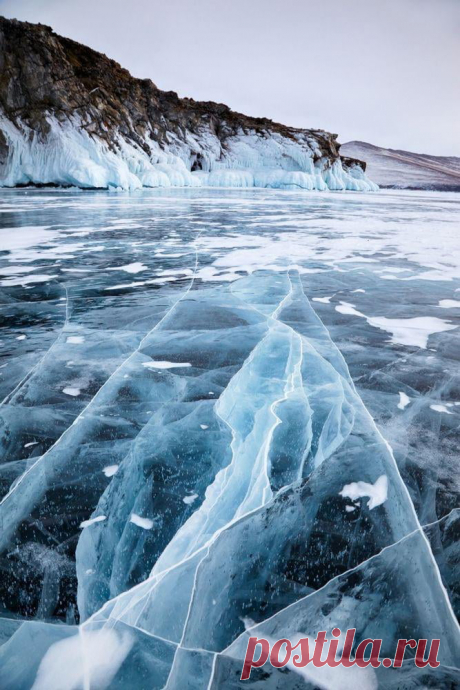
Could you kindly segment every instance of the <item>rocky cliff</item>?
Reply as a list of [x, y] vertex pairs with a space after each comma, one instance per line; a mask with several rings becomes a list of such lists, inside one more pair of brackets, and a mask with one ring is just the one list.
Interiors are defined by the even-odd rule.
[[120, 187], [126, 189], [176, 185], [249, 186], [290, 188], [367, 190], [377, 188], [365, 176], [365, 164], [353, 159], [340, 157], [336, 135], [321, 130], [297, 129], [281, 125], [264, 118], [253, 118], [234, 112], [225, 105], [212, 102], [199, 102], [160, 90], [148, 79], [137, 79], [113, 60], [83, 45], [55, 34], [50, 27], [0, 18], [0, 186], [36, 184], [74, 185], [89, 188]]

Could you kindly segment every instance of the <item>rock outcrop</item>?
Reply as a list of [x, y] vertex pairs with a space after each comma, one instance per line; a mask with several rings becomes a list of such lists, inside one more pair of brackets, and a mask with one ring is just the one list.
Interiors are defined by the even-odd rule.
[[250, 117], [234, 112], [227, 105], [178, 97], [175, 92], [160, 90], [150, 79], [136, 79], [116, 62], [85, 46], [56, 34], [50, 27], [0, 18], [0, 186], [36, 184], [74, 185], [89, 188], [119, 187], [129, 189], [145, 186], [196, 185], [368, 190], [377, 188], [365, 176], [365, 163], [349, 158], [341, 159], [336, 135], [320, 130], [298, 129], [275, 123], [268, 119]]

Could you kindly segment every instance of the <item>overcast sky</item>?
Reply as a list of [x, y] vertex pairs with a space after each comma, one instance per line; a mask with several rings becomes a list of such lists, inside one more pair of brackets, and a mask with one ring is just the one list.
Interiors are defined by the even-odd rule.
[[0, 0], [0, 15], [49, 24], [59, 33], [84, 43], [114, 58], [138, 77], [150, 77], [160, 88], [198, 99], [224, 102], [234, 109], [251, 115], [266, 116], [293, 126], [321, 128], [338, 133], [340, 142], [358, 139], [385, 146], [441, 155], [460, 155], [460, 0]]

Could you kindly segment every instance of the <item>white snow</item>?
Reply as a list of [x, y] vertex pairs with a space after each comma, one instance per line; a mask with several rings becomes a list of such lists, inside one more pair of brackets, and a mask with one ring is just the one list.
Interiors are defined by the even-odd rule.
[[332, 296], [318, 297], [312, 298], [312, 301], [315, 301], [321, 303], [329, 304], [330, 302], [330, 301], [334, 295], [330, 295]]
[[449, 411], [445, 405], [439, 404], [433, 404], [429, 407], [433, 410], [437, 412], [449, 414], [453, 414], [453, 413]]
[[26, 276], [22, 276], [14, 278], [7, 278], [0, 281], [0, 285], [6, 287], [19, 286], [23, 286], [29, 284], [40, 283], [47, 282], [57, 277], [56, 275], [40, 274], [29, 274]]
[[85, 340], [86, 339], [82, 336], [69, 336], [66, 338], [66, 342], [70, 344], [80, 344], [84, 342]]
[[439, 302], [438, 306], [442, 308], [460, 308], [460, 301], [451, 299], [446, 299], [439, 301]]
[[118, 670], [129, 652], [134, 642], [134, 637], [129, 633], [125, 631], [121, 634], [112, 629], [104, 628], [98, 631], [84, 630], [80, 627], [80, 631], [70, 637], [58, 641], [51, 645], [41, 660], [32, 690], [76, 690], [89, 686], [103, 690], [109, 687]]
[[106, 477], [110, 477], [114, 476], [117, 472], [119, 468], [119, 465], [115, 464], [116, 465], [111, 465], [104, 467], [102, 471]]
[[23, 334], [24, 335], [17, 336], [16, 340], [17, 340], [21, 341], [26, 339], [27, 337], [27, 336]]
[[209, 428], [208, 425], [202, 424], [200, 424], [200, 428], [203, 430], [205, 430]]
[[192, 504], [198, 497], [198, 494], [193, 494], [183, 498], [183, 502], [188, 505]]
[[405, 409], [406, 406], [410, 404], [410, 398], [403, 392], [399, 392], [400, 400], [397, 406], [401, 410]]
[[451, 330], [456, 328], [456, 325], [451, 325], [449, 321], [442, 320], [436, 317], [419, 317], [399, 319], [392, 319], [385, 317], [370, 317], [357, 310], [354, 305], [346, 302], [342, 302], [334, 308], [340, 313], [365, 318], [370, 325], [391, 334], [391, 342], [398, 344], [423, 348], [427, 348], [429, 335]]
[[354, 501], [360, 498], [369, 497], [368, 508], [371, 510], [387, 501], [388, 485], [388, 480], [386, 475], [381, 475], [374, 484], [372, 484], [362, 481], [355, 482], [345, 485], [338, 494], [345, 498], [349, 498]]
[[341, 301], [340, 304], [335, 307], [335, 310], [340, 313], [346, 315], [353, 315], [362, 317], [367, 318], [361, 312], [357, 311], [354, 305], [346, 302]]
[[391, 319], [384, 317], [367, 317], [368, 322], [372, 325], [391, 334], [391, 342], [399, 344], [423, 348], [427, 348], [428, 339], [430, 335], [455, 329], [456, 325], [451, 325], [448, 321], [444, 321], [436, 317], [430, 317], [418, 317], [403, 319]]
[[124, 271], [131, 274], [135, 274], [143, 271], [149, 268], [144, 264], [140, 262], [135, 262], [122, 266], [116, 267], [112, 267], [108, 270], [113, 270], [118, 271], [116, 270]]
[[146, 530], [152, 529], [154, 522], [152, 519], [142, 517], [134, 513], [132, 513], [130, 518], [130, 522]]
[[81, 392], [79, 388], [73, 387], [66, 387], [61, 391], [67, 395], [75, 397], [79, 396]]
[[85, 528], [89, 526], [98, 522], [102, 522], [102, 521], [106, 520], [106, 516], [102, 515], [83, 521], [80, 524], [80, 528]]
[[35, 442], [30, 442], [25, 444], [23, 447], [26, 448], [36, 445], [39, 442], [33, 441]]
[[180, 363], [182, 362], [172, 362], [164, 360], [157, 360], [159, 361], [143, 362], [142, 366], [153, 369], [164, 369], [177, 368], [192, 367], [191, 363], [186, 362]]

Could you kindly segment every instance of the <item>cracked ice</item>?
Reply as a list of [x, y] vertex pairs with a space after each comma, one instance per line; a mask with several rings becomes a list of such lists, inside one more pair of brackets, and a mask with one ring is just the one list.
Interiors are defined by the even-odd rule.
[[459, 334], [456, 294], [454, 225], [460, 218], [460, 203], [455, 195], [384, 194], [338, 197], [257, 191], [166, 191], [127, 196], [50, 191], [4, 193], [0, 200], [8, 248], [0, 266], [4, 280], [2, 309], [8, 325], [2, 342], [6, 367], [1, 368], [0, 563], [0, 687], [10, 690], [129, 688], [133, 690], [238, 688], [248, 634], [269, 639], [314, 637], [319, 630], [357, 628], [356, 639], [382, 638], [382, 657], [393, 653], [398, 638], [441, 638], [439, 670], [426, 672], [409, 663], [397, 672], [384, 668], [300, 674], [294, 667], [253, 669], [254, 684], [270, 689], [342, 688], [450, 687], [459, 661], [458, 528], [455, 452], [458, 448], [459, 383], [455, 357]]

